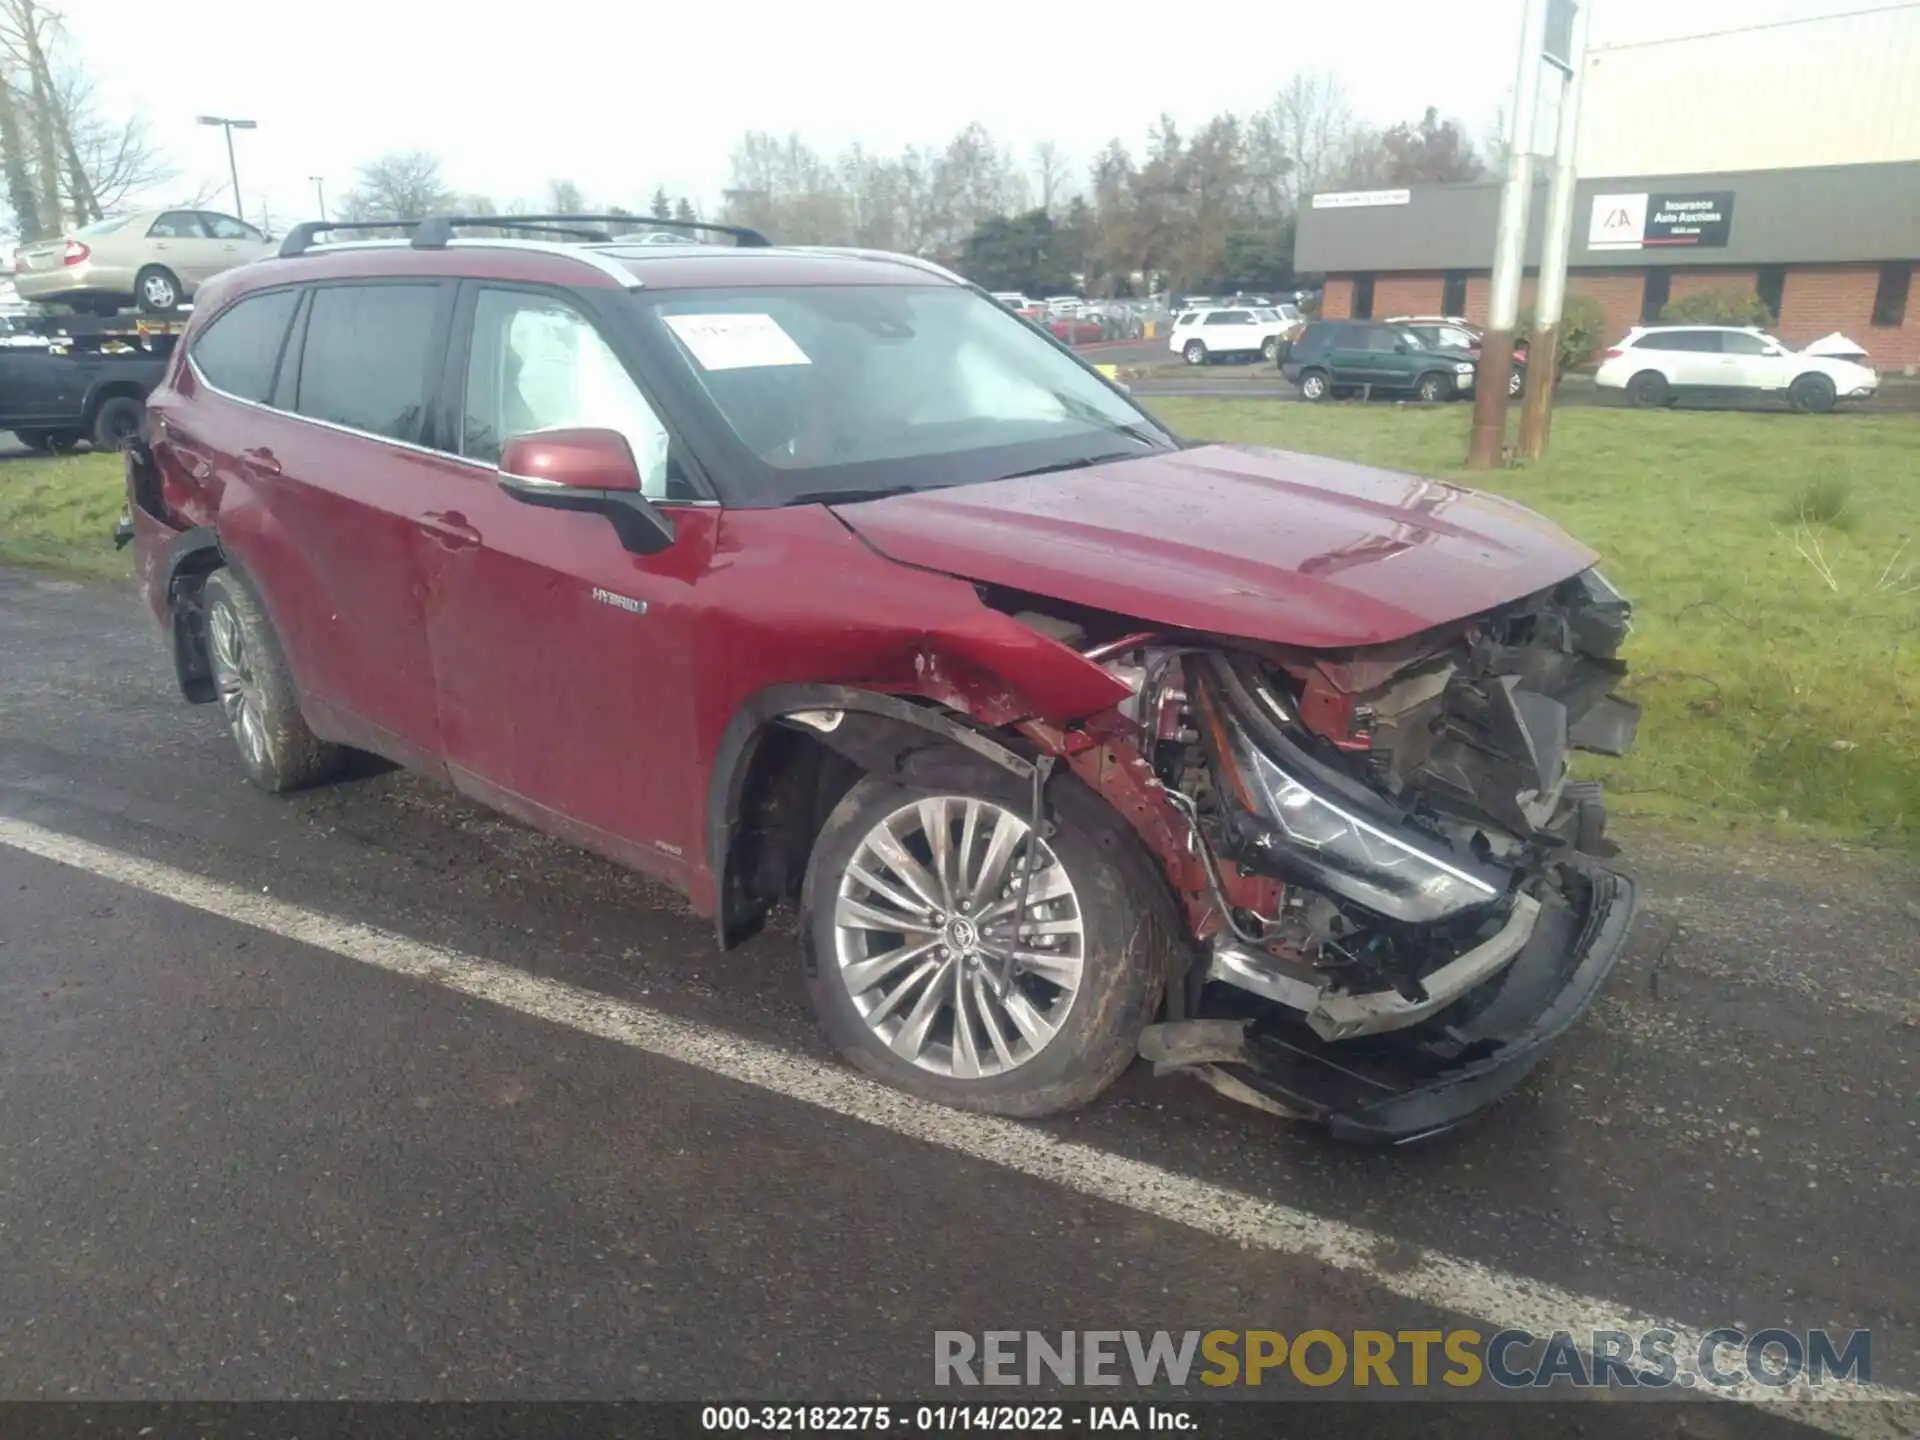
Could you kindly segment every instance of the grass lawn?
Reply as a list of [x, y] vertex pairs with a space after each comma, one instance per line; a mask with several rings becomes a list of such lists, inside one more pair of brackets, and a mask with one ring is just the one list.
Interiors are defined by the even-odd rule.
[[0, 460], [0, 563], [51, 565], [70, 572], [105, 578], [125, 578], [132, 574], [131, 552], [115, 552], [110, 536], [124, 499], [123, 462], [117, 454], [83, 454], [57, 457], [10, 457]]
[[[1539, 465], [1473, 479], [1543, 512], [1602, 553], [1604, 572], [1636, 602], [1629, 693], [1647, 708], [1637, 749], [1623, 761], [1591, 761], [1623, 813], [1693, 822], [1803, 826], [1848, 839], [1920, 848], [1920, 415], [1653, 412], [1569, 408], [1556, 416], [1553, 452]], [[1197, 437], [1292, 448], [1463, 481], [1467, 407], [1290, 404], [1266, 400], [1164, 399], [1149, 403], [1180, 431]], [[107, 538], [121, 503], [121, 466], [116, 456], [0, 460], [0, 563], [37, 563], [102, 577], [126, 577], [131, 563]]]
[[1712, 823], [1763, 820], [1881, 844], [1920, 845], [1920, 416], [1840, 413], [1828, 416], [1568, 408], [1556, 414], [1551, 453], [1535, 466], [1489, 474], [1464, 471], [1468, 408], [1168, 398], [1146, 402], [1169, 423], [1193, 437], [1294, 449], [1428, 474], [1497, 491], [1543, 513], [1603, 554], [1602, 569], [1636, 604], [1636, 625], [1625, 655], [1633, 669], [1627, 692], [1647, 709], [1634, 753], [1620, 761], [1592, 761], [1623, 813]]

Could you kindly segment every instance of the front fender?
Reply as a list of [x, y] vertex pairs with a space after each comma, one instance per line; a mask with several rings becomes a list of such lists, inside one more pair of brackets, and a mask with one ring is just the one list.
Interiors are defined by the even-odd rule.
[[[968, 725], [949, 712], [897, 696], [843, 685], [807, 683], [774, 686], [756, 693], [741, 705], [724, 730], [710, 770], [708, 805], [708, 862], [713, 884], [716, 939], [723, 950], [745, 937], [732, 933], [728, 918], [728, 870], [745, 783], [754, 757], [769, 727], [790, 716], [816, 714], [820, 720], [805, 727], [813, 737], [871, 771], [891, 768], [916, 748], [945, 744], [959, 746], [1027, 780], [1035, 774], [1036, 764], [994, 735]], [[849, 726], [844, 723], [847, 716], [871, 717], [878, 724]]]

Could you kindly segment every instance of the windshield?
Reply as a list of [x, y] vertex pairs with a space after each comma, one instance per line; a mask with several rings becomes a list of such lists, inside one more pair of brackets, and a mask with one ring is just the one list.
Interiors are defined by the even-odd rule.
[[1042, 335], [986, 297], [958, 286], [882, 284], [637, 293], [706, 411], [727, 451], [725, 475], [746, 504], [783, 504], [814, 498], [968, 483], [1175, 448], [1174, 439], [1146, 414]]
[[1296, 305], [1284, 304], [1277, 307], [1282, 318], [1290, 322], [1301, 318], [1301, 313]]
[[1262, 322], [1273, 322], [1280, 319], [1279, 313], [1271, 308], [1256, 308], [1252, 312], [1256, 320]]

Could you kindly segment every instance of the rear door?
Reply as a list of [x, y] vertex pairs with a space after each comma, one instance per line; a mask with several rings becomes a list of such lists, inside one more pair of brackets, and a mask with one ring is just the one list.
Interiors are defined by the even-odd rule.
[[[703, 804], [696, 768], [694, 650], [687, 645], [695, 585], [708, 566], [721, 512], [697, 498], [655, 408], [617, 353], [591, 299], [567, 291], [476, 282], [463, 286], [458, 333], [442, 395], [457, 458], [439, 462], [462, 473], [459, 513], [443, 517], [465, 532], [431, 546], [428, 628], [449, 766], [456, 785], [484, 801], [682, 883], [703, 863], [702, 838], [685, 827]], [[516, 434], [570, 426], [606, 427], [625, 435], [642, 474], [644, 494], [673, 514], [678, 538], [667, 550], [649, 557], [629, 554], [604, 516], [527, 506], [499, 489], [496, 466], [503, 443]]]
[[1727, 385], [1730, 371], [1723, 367], [1718, 332], [1708, 329], [1687, 329], [1668, 332], [1662, 339], [1662, 348], [1671, 352], [1668, 358], [1670, 379], [1677, 387], [1692, 389], [1720, 388]]
[[411, 279], [318, 284], [307, 290], [269, 400], [214, 446], [213, 463], [231, 469], [249, 502], [221, 506], [220, 537], [265, 590], [277, 629], [290, 647], [315, 729], [418, 768], [437, 769], [439, 745], [434, 682], [425, 629], [425, 540], [419, 518], [445, 500], [436, 460], [425, 444], [427, 400], [440, 375], [455, 293], [453, 281]]

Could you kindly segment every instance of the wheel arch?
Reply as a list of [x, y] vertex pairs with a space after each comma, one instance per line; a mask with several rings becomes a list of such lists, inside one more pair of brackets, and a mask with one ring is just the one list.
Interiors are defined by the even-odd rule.
[[83, 433], [90, 434], [100, 411], [109, 400], [122, 397], [131, 398], [144, 403], [148, 388], [136, 380], [121, 378], [100, 381], [87, 395], [82, 412], [81, 429]]
[[809, 683], [774, 686], [756, 693], [740, 706], [724, 730], [709, 773], [707, 801], [707, 858], [713, 883], [716, 941], [725, 950], [757, 933], [776, 900], [797, 892], [814, 836], [828, 811], [864, 775], [906, 775], [910, 763], [918, 779], [937, 772], [940, 755], [958, 748], [1028, 781], [1036, 774], [1037, 764], [1003, 734], [968, 723], [964, 716], [931, 702], [843, 685]]
[[176, 678], [183, 698], [194, 704], [210, 703], [216, 699], [207, 647], [205, 624], [200, 597], [207, 576], [230, 563], [212, 527], [196, 526], [180, 533], [169, 545], [156, 570], [155, 582], [166, 601], [169, 637]]

